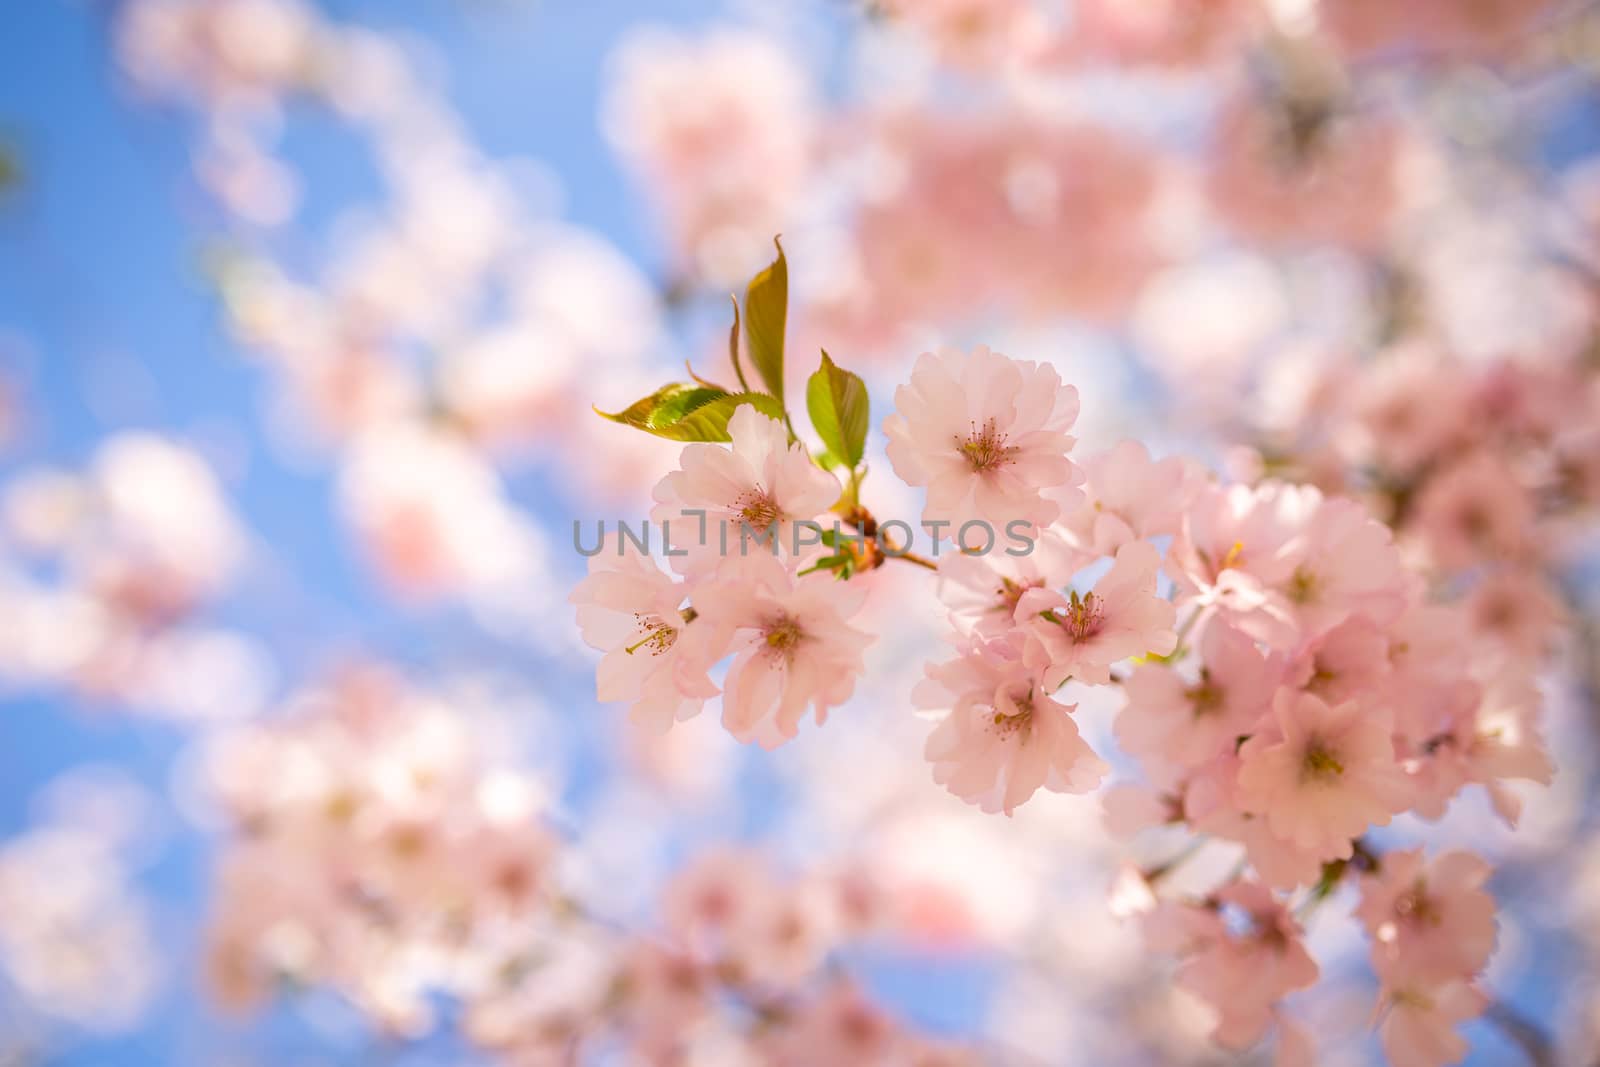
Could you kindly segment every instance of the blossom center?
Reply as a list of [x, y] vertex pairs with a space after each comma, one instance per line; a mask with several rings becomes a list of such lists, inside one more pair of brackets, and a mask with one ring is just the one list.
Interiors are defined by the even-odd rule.
[[792, 659], [795, 650], [805, 640], [806, 635], [796, 620], [785, 614], [776, 617], [768, 621], [764, 628], [763, 638], [766, 648], [776, 655], [786, 660]]
[[1012, 694], [1011, 701], [1017, 710], [1010, 715], [997, 708], [993, 712], [992, 727], [999, 736], [1008, 737], [1031, 726], [1031, 721], [1034, 709], [1032, 687], [1019, 694]]
[[1287, 594], [1290, 600], [1297, 605], [1306, 605], [1316, 600], [1320, 596], [1321, 581], [1316, 575], [1302, 567], [1297, 567], [1290, 579]]
[[1211, 681], [1209, 669], [1202, 668], [1199, 682], [1185, 690], [1185, 695], [1190, 704], [1194, 717], [1201, 718], [1218, 712], [1222, 707], [1224, 696], [1223, 691]]
[[1335, 780], [1343, 774], [1344, 767], [1337, 754], [1322, 741], [1318, 739], [1312, 739], [1305, 749], [1302, 764], [1302, 780], [1309, 780], [1327, 782]]
[[1219, 571], [1230, 569], [1239, 565], [1244, 553], [1244, 546], [1242, 541], [1236, 540], [1223, 557], [1218, 567]]
[[763, 533], [780, 518], [781, 510], [770, 492], [758, 486], [745, 492], [735, 501], [734, 508], [741, 521], [757, 533]]
[[1418, 925], [1427, 924], [1436, 925], [1442, 920], [1433, 900], [1427, 893], [1424, 883], [1420, 880], [1413, 887], [1400, 895], [1395, 901], [1394, 910], [1396, 917], [1402, 922]]
[[1008, 577], [1002, 577], [1000, 586], [994, 591], [997, 599], [995, 610], [1009, 615], [1014, 613], [1021, 598], [1028, 588], [1032, 587], [1034, 583], [1027, 585], [1018, 582]]
[[1019, 450], [1014, 446], [1006, 445], [1007, 435], [998, 431], [995, 420], [991, 417], [980, 429], [975, 422], [965, 439], [956, 438], [956, 449], [967, 459], [975, 473], [987, 473], [1000, 469], [1013, 461]]
[[1492, 527], [1492, 519], [1486, 508], [1477, 501], [1469, 501], [1461, 506], [1457, 515], [1457, 523], [1464, 536], [1471, 542], [1480, 542], [1487, 537]]
[[658, 656], [670, 650], [676, 642], [679, 632], [677, 628], [652, 615], [636, 614], [643, 637], [624, 649], [627, 654], [632, 655], [642, 648], [647, 648], [651, 656]]
[[1075, 590], [1069, 593], [1069, 601], [1064, 612], [1056, 616], [1056, 620], [1075, 643], [1081, 643], [1098, 634], [1104, 625], [1105, 607], [1103, 599], [1091, 592], [1080, 596]]

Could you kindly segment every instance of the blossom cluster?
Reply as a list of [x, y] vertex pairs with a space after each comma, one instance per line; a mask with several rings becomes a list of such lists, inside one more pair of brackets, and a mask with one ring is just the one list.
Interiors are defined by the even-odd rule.
[[[1549, 64], [1586, 15], [1547, 2], [1389, 5], [1378, 2], [1239, 0], [1203, 4], [1085, 0], [1066, 10], [1028, 0], [871, 3], [875, 17], [862, 29], [886, 73], [854, 96], [830, 101], [791, 54], [770, 55], [766, 36], [639, 34], [612, 70], [607, 129], [660, 215], [669, 255], [690, 276], [677, 284], [723, 286], [754, 265], [770, 231], [794, 232], [829, 270], [807, 277], [800, 296], [808, 331], [889, 359], [907, 340], [955, 323], [982, 323], [999, 311], [1010, 319], [1118, 324], [1171, 267], [1203, 258], [1220, 239], [1277, 256], [1318, 248], [1375, 257], [1409, 240], [1435, 217], [1452, 162], [1449, 140], [1415, 119], [1414, 87], [1381, 84], [1388, 67], [1475, 64], [1497, 72]], [[1173, 138], [1170, 118], [1151, 119], [1161, 86], [1201, 84], [1177, 112], [1185, 135]], [[1109, 77], [1122, 89], [1109, 120], [1085, 104]], [[950, 81], [965, 95], [961, 109], [946, 107]], [[693, 108], [665, 104], [688, 95]]]
[[206, 614], [229, 593], [249, 552], [248, 538], [210, 462], [189, 444], [150, 433], [130, 432], [106, 438], [80, 470], [45, 464], [24, 466], [0, 486], [0, 596], [5, 604], [0, 675], [21, 688], [73, 691], [91, 699], [197, 721], [248, 714], [262, 699], [265, 654], [253, 638], [216, 624]]
[[[1072, 694], [1120, 686], [1115, 737], [1144, 775], [1109, 792], [1107, 814], [1119, 833], [1174, 824], [1241, 854], [1238, 871], [1199, 899], [1144, 900], [1153, 942], [1185, 957], [1177, 983], [1215, 1009], [1215, 1040], [1237, 1049], [1256, 1044], [1280, 1017], [1279, 1001], [1317, 979], [1289, 900], [1315, 905], [1351, 871], [1368, 875], [1360, 916], [1374, 940], [1373, 963], [1382, 983], [1383, 1037], [1393, 1062], [1411, 1067], [1455, 1062], [1464, 1047], [1452, 1028], [1486, 1003], [1474, 983], [1494, 943], [1493, 901], [1481, 890], [1488, 867], [1465, 852], [1425, 863], [1419, 851], [1378, 859], [1367, 836], [1404, 812], [1436, 819], [1467, 785], [1481, 785], [1510, 824], [1520, 808], [1509, 781], [1549, 782], [1553, 769], [1539, 736], [1536, 663], [1463, 602], [1430, 591], [1428, 561], [1408, 561], [1392, 531], [1360, 501], [1269, 478], [1225, 485], [1185, 458], [1155, 459], [1136, 441], [1085, 457], [1074, 456], [1078, 393], [1050, 367], [980, 349], [923, 354], [883, 426], [895, 475], [925, 492], [924, 526], [947, 533], [969, 523], [1027, 523], [1040, 550], [1019, 558], [968, 549], [917, 563], [934, 571], [950, 615], [953, 657], [929, 664], [910, 702], [937, 721], [924, 751], [935, 781], [966, 801], [1009, 815], [1039, 791], [1093, 792], [1111, 770], [1081, 735]], [[631, 702], [634, 718], [664, 729], [719, 695], [708, 668], [732, 653], [722, 688], [723, 723], [737, 739], [771, 746], [793, 737], [807, 707], [819, 720], [849, 696], [871, 635], [851, 624], [863, 581], [893, 556], [785, 551], [782, 536], [751, 554], [747, 536], [833, 513], [864, 529], [874, 521], [861, 501], [860, 439], [837, 441], [837, 404], [808, 388], [812, 419], [845, 483], [814, 460], [787, 420], [762, 411], [779, 390], [733, 401], [723, 443], [691, 443], [655, 491], [658, 523], [702, 517], [699, 544], [668, 555], [673, 576], [624, 539], [597, 555], [573, 596], [586, 640], [602, 651], [599, 698]], [[1284, 1056], [1305, 1058], [1305, 1034], [1283, 1025]], [[650, 398], [651, 418], [635, 424], [659, 434], [665, 406]], [[750, 351], [764, 351], [769, 339], [752, 329]], [[729, 552], [728, 526], [740, 528], [739, 551]], [[837, 371], [826, 358], [814, 384]]]
[[[1005, 925], [1021, 971], [1047, 855], [1088, 869], [1088, 847], [1035, 827], [1097, 806], [1042, 795], [1103, 793], [1106, 824], [1155, 865], [1127, 866], [1116, 893], [1218, 1045], [1242, 1050], [1273, 1034], [1285, 1065], [1314, 1057], [1301, 997], [1330, 966], [1311, 929], [1346, 899], [1366, 940], [1385, 1055], [1401, 1067], [1443, 1066], [1468, 1054], [1459, 1027], [1494, 1003], [1485, 967], [1499, 942], [1489, 864], [1464, 850], [1393, 842], [1477, 801], [1515, 827], [1528, 784], [1553, 780], [1542, 707], [1577, 604], [1568, 572], [1600, 500], [1593, 190], [1526, 183], [1483, 165], [1527, 102], [1521, 86], [1591, 45], [1594, 15], [1542, 0], [1075, 1], [873, 0], [849, 15], [859, 69], [820, 88], [784, 27], [641, 32], [620, 45], [604, 80], [603, 129], [656, 215], [661, 276], [653, 281], [605, 239], [556, 219], [552, 176], [480, 151], [412, 41], [338, 20], [299, 0], [130, 0], [108, 9], [118, 61], [137, 89], [192, 116], [192, 168], [225, 237], [211, 263], [227, 333], [271, 371], [270, 435], [296, 458], [332, 457], [333, 508], [359, 562], [410, 606], [463, 599], [495, 635], [570, 650], [542, 509], [546, 475], [585, 509], [653, 487], [651, 521], [673, 544], [607, 540], [572, 593], [581, 638], [599, 651], [597, 697], [630, 706], [629, 757], [689, 780], [709, 778], [707, 705], [734, 739], [772, 750], [837, 719], [766, 765], [814, 761], [805, 787], [866, 811], [842, 838], [898, 842], [904, 867], [1027, 854], [956, 893], [908, 874], [901, 902], [821, 861], [793, 868], [751, 848], [702, 850], [669, 879], [649, 920], [589, 899], [583, 852], [538, 778], [499, 754], [452, 699], [377, 669], [349, 672], [224, 739], [208, 768], [227, 818], [209, 954], [211, 987], [241, 1007], [306, 987], [335, 991], [391, 1035], [432, 1031], [442, 997], [475, 1049], [503, 1062], [964, 1063], [998, 1058], [922, 1036], [875, 1004], [840, 957], [903, 905], [934, 931]], [[78, 470], [25, 470], [0, 493], [1, 676], [208, 718], [262, 706], [264, 652], [206, 617], [257, 553], [198, 452], [161, 436], [121, 434]], [[82, 1018], [82, 990], [51, 971], [63, 931], [104, 940], [107, 975], [146, 950], [142, 928], [92, 892], [36, 903], [37, 885], [69, 866], [110, 870], [97, 850], [22, 841], [0, 853], [0, 892], [26, 920], [0, 950], [15, 985]], [[1074, 353], [1053, 362], [921, 342], [1004, 325], [1092, 330], [1133, 351], [1127, 385], [1166, 390], [1163, 434], [1104, 446], [1111, 408]], [[369, 148], [382, 198], [308, 241], [282, 239], [309, 190], [293, 135], [309, 103]], [[695, 328], [709, 296], [753, 270], [777, 231], [805, 268], [790, 281], [783, 253], [747, 290], [726, 362], [710, 365]], [[927, 579], [947, 646], [908, 679], [877, 670], [931, 621], [890, 632], [909, 580]], [[869, 420], [866, 381], [814, 352], [821, 341], [879, 386], [911, 352], [888, 417]], [[968, 550], [969, 525], [1029, 531], [1026, 554]], [[916, 499], [934, 551], [897, 543], [889, 510]], [[588, 416], [620, 393], [644, 398], [607, 418], [682, 445], [680, 455]], [[851, 727], [890, 721], [894, 746], [856, 752]], [[811, 839], [836, 807], [816, 802], [793, 818]], [[645, 393], [691, 353], [690, 381]]]
[[603, 915], [578, 893], [580, 858], [534, 778], [493, 760], [489, 739], [445, 699], [382, 667], [354, 667], [295, 698], [281, 716], [216, 739], [205, 773], [230, 836], [217, 875], [223, 888], [211, 924], [207, 965], [213, 991], [235, 1009], [253, 1006], [281, 987], [332, 989], [391, 1034], [413, 1036], [433, 1030], [439, 997], [460, 1008], [463, 1034], [476, 1046], [513, 1064], [560, 1063], [581, 1055], [627, 1053], [633, 1061], [664, 1064], [728, 1058], [779, 1065], [849, 1062], [955, 1065], [973, 1062], [965, 1050], [915, 1036], [829, 965], [840, 947], [886, 931], [888, 900], [866, 879], [841, 872], [779, 872], [761, 852], [730, 848], [702, 853], [677, 870], [661, 889], [654, 924]]

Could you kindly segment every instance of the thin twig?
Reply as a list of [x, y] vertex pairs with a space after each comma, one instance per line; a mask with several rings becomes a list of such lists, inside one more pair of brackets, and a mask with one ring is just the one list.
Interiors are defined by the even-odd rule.
[[1497, 1000], [1490, 1003], [1484, 1014], [1485, 1018], [1492, 1023], [1523, 1052], [1532, 1067], [1556, 1067], [1557, 1062], [1553, 1043], [1549, 1035], [1541, 1025], [1523, 1015], [1503, 1000]]

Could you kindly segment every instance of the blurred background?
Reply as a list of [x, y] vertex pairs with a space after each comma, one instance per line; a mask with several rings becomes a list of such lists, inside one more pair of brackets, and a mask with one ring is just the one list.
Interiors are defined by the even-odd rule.
[[[566, 596], [583, 572], [572, 523], [641, 518], [678, 447], [597, 419], [693, 369], [726, 381], [727, 296], [769, 261], [780, 231], [792, 270], [791, 389], [813, 370], [819, 346], [866, 379], [875, 402], [869, 464], [887, 473], [878, 426], [919, 351], [969, 342], [1056, 365], [1083, 396], [1082, 449], [1132, 436], [1245, 478], [1278, 473], [1363, 497], [1422, 552], [1444, 537], [1422, 498], [1460, 455], [1463, 411], [1493, 445], [1467, 488], [1513, 516], [1500, 581], [1472, 586], [1480, 620], [1536, 659], [1557, 782], [1528, 792], [1514, 833], [1473, 793], [1435, 824], [1401, 820], [1391, 840], [1470, 845], [1495, 861], [1502, 931], [1488, 981], [1510, 1021], [1472, 1023], [1472, 1064], [1597, 1061], [1596, 572], [1593, 505], [1600, 498], [1599, 223], [1600, 19], [1589, 3], [1321, 0], [1036, 4], [1021, 0], [654, 0], [28, 0], [0, 17], [0, 1065], [752, 1063], [748, 1045], [778, 1009], [745, 1003], [707, 1018], [686, 1053], [584, 1032], [623, 989], [669, 989], [640, 936], [707, 886], [787, 886], [799, 924], [762, 964], [818, 980], [917, 1036], [920, 1062], [1113, 1065], [1242, 1062], [1209, 1049], [1204, 1018], [1107, 904], [1119, 864], [1157, 862], [1171, 843], [1112, 841], [1095, 797], [1039, 796], [1013, 819], [985, 816], [932, 784], [907, 696], [940, 637], [930, 584], [885, 570], [867, 610], [883, 631], [852, 703], [773, 754], [740, 748], [708, 714], [652, 739], [594, 700], [594, 657], [579, 641]], [[1341, 895], [1309, 927], [1325, 979], [1301, 1005], [1333, 1064], [1376, 1063], [1364, 942]], [[911, 492], [884, 476], [866, 488], [878, 514], [915, 513]], [[1095, 748], [1111, 754], [1112, 697], [1082, 709]], [[448, 823], [471, 847], [445, 855], [427, 835]]]

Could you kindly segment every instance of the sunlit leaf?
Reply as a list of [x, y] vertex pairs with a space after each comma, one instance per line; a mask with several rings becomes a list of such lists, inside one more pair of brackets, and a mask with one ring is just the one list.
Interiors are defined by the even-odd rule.
[[780, 243], [775, 239], [778, 252], [776, 260], [753, 279], [747, 290], [745, 306], [745, 326], [748, 354], [766, 388], [782, 403], [784, 388], [784, 351], [788, 294], [787, 262]]
[[776, 419], [782, 419], [782, 409], [773, 397], [755, 393], [729, 393], [716, 387], [674, 382], [618, 412], [612, 413], [596, 410], [602, 417], [667, 439], [680, 441], [729, 442], [728, 423], [739, 404], [751, 404], [764, 414]]
[[861, 378], [853, 373], [839, 368], [824, 350], [820, 369], [810, 377], [807, 386], [807, 408], [814, 427], [831, 455], [853, 469], [863, 458], [869, 419], [869, 399], [867, 390]]

